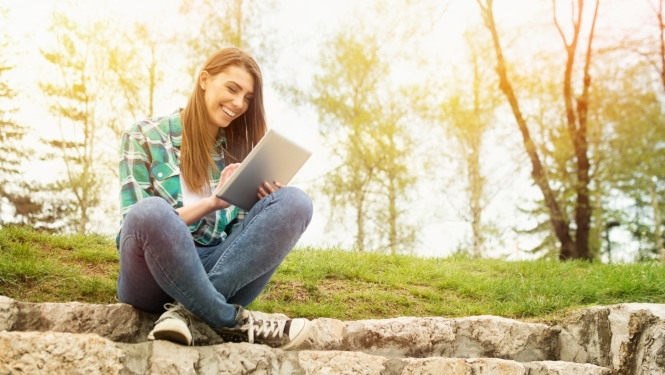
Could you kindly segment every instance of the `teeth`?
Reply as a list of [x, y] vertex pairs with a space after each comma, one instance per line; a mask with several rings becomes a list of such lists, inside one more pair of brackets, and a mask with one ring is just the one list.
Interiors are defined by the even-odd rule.
[[223, 106], [222, 105], [222, 110], [227, 114], [232, 117], [234, 117], [236, 114], [227, 108]]

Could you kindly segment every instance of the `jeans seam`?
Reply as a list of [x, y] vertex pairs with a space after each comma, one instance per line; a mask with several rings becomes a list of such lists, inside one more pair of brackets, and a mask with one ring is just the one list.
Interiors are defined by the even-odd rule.
[[[209, 276], [215, 273], [220, 263], [224, 260], [231, 249], [239, 239], [243, 237], [247, 232], [247, 230], [254, 222], [258, 218], [271, 207], [274, 200], [273, 194], [271, 194], [267, 197], [271, 198], [270, 202], [267, 203], [265, 208], [261, 210], [258, 215], [255, 215], [240, 235], [236, 238], [232, 242], [224, 253], [218, 260], [212, 268], [208, 275]], [[271, 269], [279, 265], [279, 263], [276, 265], [272, 265], [261, 271], [259, 275], [263, 275], [266, 271]], [[234, 294], [240, 289], [249, 284], [245, 284], [236, 289], [233, 293]]]
[[[159, 270], [163, 276], [172, 288], [176, 290], [187, 298], [196, 309], [202, 312], [204, 310], [196, 302], [194, 298], [192, 298], [190, 294], [184, 291], [176, 285], [165, 270], [161, 265], [154, 255], [154, 252], [148, 244], [144, 249], [144, 253], [149, 252]], [[209, 317], [199, 317], [205, 320], [212, 321], [214, 320]]]

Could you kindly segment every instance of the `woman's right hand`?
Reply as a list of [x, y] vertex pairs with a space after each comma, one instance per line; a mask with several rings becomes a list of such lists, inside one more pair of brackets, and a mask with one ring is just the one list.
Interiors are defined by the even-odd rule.
[[209, 198], [215, 210], [224, 209], [229, 207], [231, 204], [215, 196], [214, 193], [216, 191], [224, 185], [235, 171], [240, 167], [240, 163], [235, 163], [227, 166], [223, 169], [221, 173], [219, 182], [217, 186], [213, 192], [213, 195]]

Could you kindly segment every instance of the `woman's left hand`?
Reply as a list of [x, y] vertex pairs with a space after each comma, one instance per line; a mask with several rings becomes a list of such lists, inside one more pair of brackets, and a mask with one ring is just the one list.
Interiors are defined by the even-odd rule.
[[264, 181], [263, 185], [258, 187], [258, 193], [257, 195], [259, 199], [261, 199], [274, 192], [279, 189], [283, 188], [285, 186], [279, 182], [274, 181], [274, 186], [265, 181]]

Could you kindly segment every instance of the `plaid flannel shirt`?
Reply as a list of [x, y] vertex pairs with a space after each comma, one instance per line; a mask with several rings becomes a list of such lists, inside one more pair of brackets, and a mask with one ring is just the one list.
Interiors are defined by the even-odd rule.
[[[179, 162], [182, 133], [182, 125], [180, 117], [180, 108], [168, 117], [156, 117], [143, 120], [133, 124], [131, 128], [123, 134], [119, 152], [119, 175], [121, 187], [120, 197], [122, 218], [120, 224], [131, 207], [142, 199], [153, 196], [162, 197], [175, 208], [183, 207]], [[234, 206], [216, 211], [214, 222], [205, 217], [189, 226], [194, 241], [201, 246], [213, 246], [222, 242], [237, 226], [245, 218], [246, 212]], [[211, 155], [218, 168], [216, 172], [210, 171], [210, 189], [214, 191], [220, 179], [220, 171], [224, 169], [223, 146], [226, 140], [220, 128], [220, 135]], [[116, 245], [119, 246], [119, 233], [116, 239]]]

